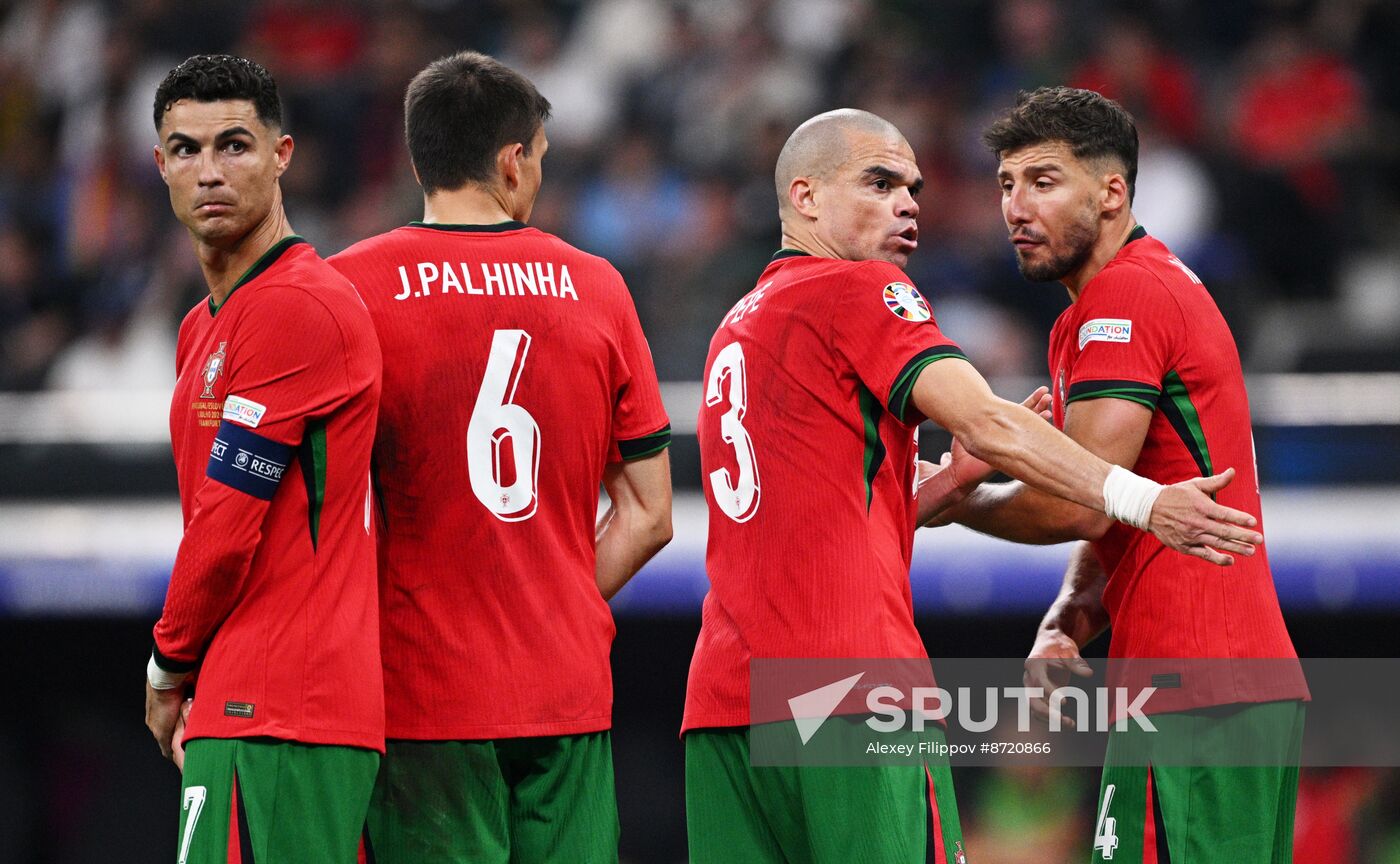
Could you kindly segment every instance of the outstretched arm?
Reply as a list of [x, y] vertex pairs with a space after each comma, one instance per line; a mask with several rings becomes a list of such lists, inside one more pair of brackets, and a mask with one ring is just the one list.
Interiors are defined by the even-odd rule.
[[[1021, 482], [985, 484], [972, 492], [960, 503], [941, 516], [941, 521], [955, 521], [981, 532], [1021, 543], [1047, 544], [1100, 537], [1113, 522], [1103, 513], [1042, 492]], [[1066, 414], [1065, 434], [1091, 453], [1110, 463], [1131, 469], [1138, 459], [1151, 421], [1152, 411], [1139, 403], [1105, 397], [1071, 404]]]
[[914, 385], [912, 398], [919, 411], [953, 433], [974, 456], [1048, 494], [1100, 512], [1113, 512], [1129, 523], [1150, 531], [1172, 549], [1223, 565], [1234, 560], [1217, 549], [1248, 555], [1264, 538], [1249, 528], [1258, 522], [1252, 515], [1219, 505], [1209, 497], [1233, 479], [1233, 469], [1207, 478], [1197, 478], [1163, 488], [1100, 459], [1040, 420], [1032, 410], [996, 397], [975, 369], [963, 359], [947, 358], [926, 365]]
[[[951, 452], [945, 453], [938, 464], [922, 461], [918, 464], [917, 526], [946, 525], [952, 520], [949, 515], [952, 509], [995, 472], [992, 466], [972, 456], [955, 439]], [[1051, 400], [1047, 386], [1038, 388], [1021, 403], [1047, 421], [1051, 420]]]

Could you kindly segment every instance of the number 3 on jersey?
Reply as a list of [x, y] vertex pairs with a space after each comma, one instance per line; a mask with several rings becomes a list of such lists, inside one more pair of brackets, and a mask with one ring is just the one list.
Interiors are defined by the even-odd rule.
[[485, 371], [468, 426], [466, 445], [470, 484], [477, 499], [499, 520], [510, 522], [527, 520], [537, 509], [537, 478], [540, 450], [539, 428], [534, 419], [522, 406], [513, 403], [532, 338], [522, 329], [495, 330]]
[[737, 483], [726, 468], [719, 468], [709, 474], [712, 493], [721, 511], [736, 522], [742, 523], [752, 518], [759, 505], [760, 491], [758, 468], [751, 438], [742, 423], [747, 411], [747, 387], [743, 349], [737, 341], [724, 347], [717, 355], [710, 371], [706, 388], [706, 407], [713, 407], [725, 401], [724, 382], [728, 378], [727, 401], [729, 408], [720, 418], [721, 438], [734, 447], [738, 474]]

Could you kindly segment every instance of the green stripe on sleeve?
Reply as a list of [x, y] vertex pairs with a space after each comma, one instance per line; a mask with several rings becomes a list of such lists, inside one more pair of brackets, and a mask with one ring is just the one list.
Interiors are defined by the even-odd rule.
[[1078, 401], [1102, 398], [1115, 398], [1136, 403], [1153, 410], [1157, 407], [1156, 398], [1150, 398], [1144, 394], [1124, 391], [1104, 391], [1083, 394], [1068, 398], [1065, 404], [1071, 404]]
[[940, 359], [951, 358], [967, 359], [965, 354], [955, 344], [945, 344], [922, 350], [908, 361], [897, 376], [890, 392], [888, 407], [891, 414], [903, 424], [908, 402], [919, 374], [926, 366]]
[[1129, 380], [1089, 380], [1075, 383], [1069, 388], [1066, 400], [1067, 404], [1082, 400], [1102, 398], [1116, 398], [1134, 402], [1155, 410], [1161, 393], [1159, 389], [1151, 385]]
[[624, 461], [632, 461], [653, 455], [667, 448], [671, 442], [671, 428], [669, 424], [656, 432], [634, 439], [618, 440], [618, 451]]

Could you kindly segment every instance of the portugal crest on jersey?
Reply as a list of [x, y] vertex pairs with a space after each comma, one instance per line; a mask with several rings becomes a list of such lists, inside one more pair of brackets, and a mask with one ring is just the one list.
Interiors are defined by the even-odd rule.
[[214, 385], [224, 370], [226, 356], [225, 352], [227, 341], [221, 341], [216, 352], [211, 353], [205, 365], [203, 373], [204, 387], [199, 398], [208, 399], [215, 398]]
[[963, 849], [962, 848], [962, 841], [955, 841], [956, 845], [956, 851], [954, 857], [954, 864], [967, 864], [967, 859]]
[[894, 282], [885, 286], [883, 292], [884, 302], [892, 313], [904, 320], [912, 322], [921, 322], [930, 320], [932, 316], [930, 308], [914, 286], [901, 282]]

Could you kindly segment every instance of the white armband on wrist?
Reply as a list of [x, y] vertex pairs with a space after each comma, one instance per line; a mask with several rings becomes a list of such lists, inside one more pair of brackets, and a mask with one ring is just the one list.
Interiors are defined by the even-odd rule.
[[1105, 479], [1102, 490], [1105, 512], [1108, 516], [1133, 527], [1145, 530], [1148, 526], [1150, 514], [1154, 503], [1163, 488], [1162, 485], [1115, 465]]
[[153, 653], [148, 661], [147, 672], [147, 679], [153, 689], [158, 690], [169, 690], [181, 686], [189, 676], [189, 672], [176, 673], [168, 672], [157, 665], [154, 655]]

